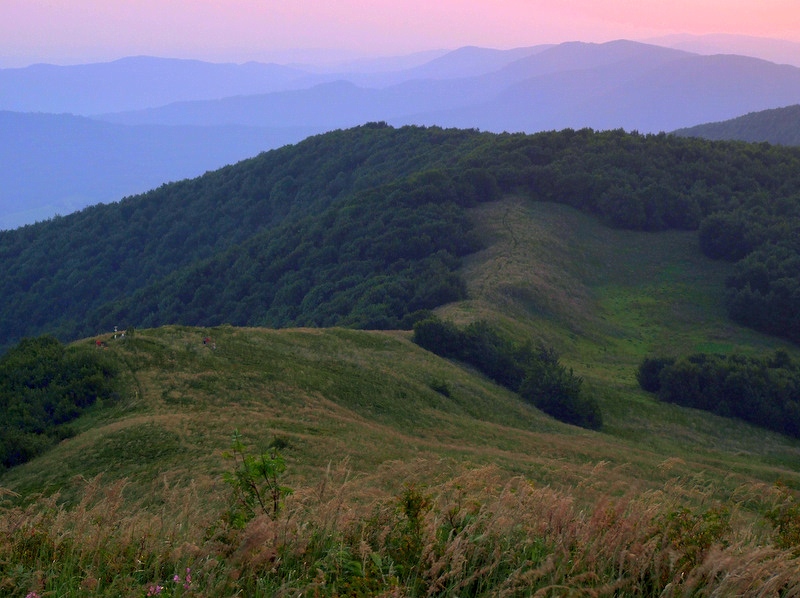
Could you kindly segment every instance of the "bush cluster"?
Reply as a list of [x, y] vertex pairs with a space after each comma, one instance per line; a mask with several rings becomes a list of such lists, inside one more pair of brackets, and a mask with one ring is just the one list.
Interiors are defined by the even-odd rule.
[[66, 347], [53, 337], [43, 336], [23, 340], [0, 358], [0, 469], [12, 467], [32, 459], [60, 440], [73, 434], [66, 425], [99, 400], [108, 400], [116, 397], [113, 387], [115, 367], [102, 355], [102, 351], [87, 347]]
[[674, 359], [661, 357], [646, 358], [639, 366], [637, 378], [643, 390], [658, 393], [659, 400], [705, 410], [723, 416], [736, 418], [795, 437], [800, 437], [800, 365], [785, 352], [780, 350], [765, 358], [750, 357], [736, 354], [727, 356], [699, 353]]
[[531, 344], [518, 344], [505, 337], [485, 322], [475, 322], [461, 329], [452, 323], [433, 317], [415, 323], [413, 341], [418, 345], [443, 357], [460, 360], [474, 366], [494, 381], [520, 394], [523, 399], [560, 421], [591, 429], [599, 429], [602, 425], [602, 416], [599, 406], [595, 400], [581, 392], [582, 379], [560, 363], [557, 353], [551, 348], [541, 346], [535, 349]]
[[791, 242], [786, 241], [764, 244], [737, 263], [732, 274], [726, 282], [727, 289], [726, 300], [731, 318], [741, 324], [800, 343], [800, 230], [800, 220], [796, 223]]

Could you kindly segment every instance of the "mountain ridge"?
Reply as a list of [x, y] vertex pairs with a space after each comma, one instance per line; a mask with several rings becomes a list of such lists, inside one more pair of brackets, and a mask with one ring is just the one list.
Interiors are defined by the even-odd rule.
[[788, 40], [731, 34], [709, 34], [703, 35], [676, 34], [641, 41], [701, 54], [734, 54], [751, 56], [779, 64], [789, 64], [800, 67], [800, 43]]
[[698, 137], [715, 140], [738, 140], [755, 143], [766, 142], [777, 144], [796, 146], [800, 144], [800, 105], [795, 105], [751, 113], [726, 121], [703, 124], [674, 131], [675, 135]]
[[[800, 100], [800, 68], [773, 64], [760, 59], [731, 56], [705, 56], [624, 40], [601, 44], [565, 43], [516, 60], [493, 72], [445, 81], [415, 80], [376, 90], [351, 82], [345, 100], [334, 92], [342, 89], [344, 78], [339, 83], [319, 85], [310, 89], [204, 102], [179, 103], [132, 113], [104, 114], [100, 118], [130, 124], [158, 123], [215, 124], [236, 122], [249, 125], [274, 126], [287, 117], [287, 109], [293, 105], [306, 106], [306, 112], [296, 116], [299, 120], [313, 118], [316, 124], [333, 128], [356, 125], [367, 120], [381, 119], [396, 125], [415, 124], [482, 128], [495, 132], [508, 131], [531, 132], [564, 128], [619, 128], [649, 132], [667, 131], [702, 120], [715, 113], [731, 116]], [[536, 104], [526, 104], [524, 88], [530, 89], [548, 105], [559, 107], [557, 113], [539, 112]], [[359, 109], [366, 111], [359, 122]], [[441, 92], [453, 89], [449, 97]], [[571, 98], [584, 98], [576, 104]], [[627, 108], [613, 110], [617, 104]], [[631, 106], [640, 104], [632, 114]]]
[[[101, 201], [121, 199], [113, 194], [133, 192], [152, 186], [158, 176], [163, 183], [199, 173], [279, 144], [298, 142], [304, 135], [381, 120], [400, 127], [407, 124], [481, 129], [496, 132], [529, 132], [588, 127], [599, 130], [625, 129], [646, 132], [669, 131], [701, 122], [714, 121], [800, 101], [800, 69], [736, 56], [705, 56], [624, 40], [600, 44], [573, 43], [498, 51], [468, 48], [446, 54], [422, 65], [391, 73], [300, 73], [296, 70], [282, 71], [284, 79], [269, 84], [283, 91], [144, 107], [137, 111], [96, 114], [91, 118], [133, 126], [158, 124], [172, 129], [138, 129], [138, 153], [129, 153], [130, 168], [120, 163], [109, 175], [104, 189], [91, 193], [91, 178], [104, 175], [81, 164], [73, 168], [74, 158], [58, 150], [75, 142], [52, 131], [52, 143], [43, 143], [27, 152], [8, 152], [0, 170], [0, 188], [21, 190], [1, 198], [15, 219], [5, 219], [3, 226], [14, 226]], [[220, 145], [192, 141], [202, 137], [200, 130], [179, 129], [177, 125], [261, 127], [271, 129], [260, 148], [242, 141], [238, 150], [230, 146], [243, 129], [219, 131]], [[82, 189], [72, 190], [61, 176], [35, 179], [36, 195], [20, 188], [19, 173], [28, 170], [47, 172], [83, 171]], [[193, 170], [164, 170], [181, 156], [154, 157], [162, 147], [180, 147], [197, 159]], [[115, 178], [123, 179], [150, 162], [149, 171], [142, 170], [136, 187], [121, 189], [113, 184]], [[114, 150], [104, 147], [83, 153], [87, 164], [104, 162]], [[466, 78], [464, 56], [477, 60], [476, 74]], [[223, 69], [264, 69], [264, 65], [210, 65]], [[221, 159], [211, 153], [227, 145], [232, 151]], [[21, 129], [7, 136], [12, 139], [24, 139], [27, 133]], [[121, 133], [116, 143], [121, 147], [129, 144]], [[76, 93], [88, 93], [90, 88], [78, 86]], [[0, 87], [13, 96], [14, 86]], [[102, 89], [91, 90], [92, 95], [102, 96]], [[261, 134], [251, 130], [250, 141]], [[106, 91], [113, 96], [123, 88]], [[124, 84], [136, 86], [134, 79]], [[199, 150], [209, 148], [204, 157]]]
[[21, 112], [66, 112], [83, 116], [175, 101], [176, 96], [192, 99], [204, 98], [209, 99], [242, 93], [290, 88], [309, 74], [296, 68], [273, 64], [255, 63], [236, 64], [212, 63], [196, 60], [136, 56], [122, 58], [111, 62], [69, 66], [42, 64], [22, 68], [0, 69], [0, 109]]

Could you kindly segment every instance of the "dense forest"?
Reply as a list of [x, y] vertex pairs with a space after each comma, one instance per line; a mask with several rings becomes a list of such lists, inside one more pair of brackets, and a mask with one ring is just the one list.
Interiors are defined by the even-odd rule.
[[699, 229], [700, 247], [710, 257], [738, 262], [727, 285], [730, 316], [744, 324], [800, 342], [800, 148], [609, 131], [571, 130], [527, 135], [416, 127], [392, 128], [380, 122], [359, 127], [320, 135], [194, 179], [165, 185], [146, 194], [0, 234], [1, 283], [5, 299], [0, 309], [0, 348], [6, 349], [22, 337], [48, 333], [64, 340], [92, 335], [116, 326], [150, 327], [166, 323], [197, 325], [329, 326], [341, 325], [365, 328], [409, 328], [436, 306], [464, 297], [464, 284], [457, 276], [460, 259], [481, 246], [470, 230], [469, 207], [514, 192], [535, 200], [564, 203], [597, 216], [607, 225], [640, 230]]

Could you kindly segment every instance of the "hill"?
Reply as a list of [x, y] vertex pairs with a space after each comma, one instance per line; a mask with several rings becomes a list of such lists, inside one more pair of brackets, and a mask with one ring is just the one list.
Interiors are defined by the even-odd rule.
[[738, 140], [757, 143], [762, 142], [785, 145], [796, 146], [800, 145], [800, 105], [794, 105], [751, 113], [725, 121], [705, 124], [676, 130], [673, 134], [690, 137], [699, 137], [715, 140]]
[[321, 135], [191, 180], [163, 186], [148, 193], [0, 235], [0, 252], [5, 266], [0, 275], [6, 298], [0, 320], [0, 337], [6, 347], [24, 336], [51, 333], [66, 341], [121, 326], [151, 327], [169, 323], [193, 325], [348, 326], [367, 328], [408, 328], [428, 310], [464, 296], [464, 282], [455, 273], [463, 259], [481, 247], [464, 210], [508, 193], [519, 193], [534, 200], [564, 203], [600, 217], [608, 225], [639, 230], [699, 229], [701, 248], [712, 258], [739, 261], [726, 301], [732, 315], [747, 324], [796, 341], [800, 336], [797, 309], [794, 233], [798, 224], [797, 183], [799, 154], [793, 149], [612, 132], [566, 131], [527, 136], [412, 127], [397, 129], [377, 123]]
[[[223, 596], [239, 591], [255, 596], [315, 589], [322, 595], [389, 591], [444, 596], [560, 588], [645, 596], [668, 589], [746, 594], [753, 587], [795, 588], [797, 560], [790, 551], [793, 494], [800, 485], [797, 442], [735, 421], [655, 401], [635, 384], [635, 368], [643, 355], [666, 349], [759, 352], [781, 346], [796, 356], [796, 349], [729, 323], [717, 305], [722, 281], [731, 268], [700, 255], [694, 231], [641, 232], [612, 229], [570, 207], [512, 196], [470, 207], [469, 216], [486, 246], [462, 263], [470, 299], [445, 306], [437, 313], [460, 322], [488, 319], [519, 337], [554, 344], [604, 407], [604, 431], [597, 433], [559, 424], [462, 364], [438, 358], [414, 345], [407, 332], [171, 326], [134, 332], [122, 339], [104, 333], [104, 356], [124, 368], [122, 402], [90, 413], [76, 423], [80, 433], [44, 456], [0, 477], [6, 492], [0, 553], [17, 567], [3, 572], [10, 595], [90, 586], [96, 594], [145, 593], [154, 588]], [[233, 526], [235, 495], [223, 479], [236, 465], [224, 457], [233, 429], [239, 429], [245, 454], [270, 454], [269, 445], [278, 446], [287, 469], [276, 478], [293, 493], [281, 497], [279, 511]], [[61, 492], [57, 501], [34, 497], [41, 490]]]

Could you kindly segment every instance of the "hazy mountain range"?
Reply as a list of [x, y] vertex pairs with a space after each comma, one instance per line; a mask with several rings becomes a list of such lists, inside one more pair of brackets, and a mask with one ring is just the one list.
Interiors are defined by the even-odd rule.
[[779, 39], [729, 34], [707, 34], [703, 35], [675, 34], [642, 41], [659, 45], [702, 54], [734, 54], [752, 56], [780, 64], [788, 64], [800, 67], [800, 43]]
[[800, 102], [800, 68], [740, 56], [722, 55], [706, 56], [629, 41], [600, 44], [568, 43], [554, 47], [531, 49], [529, 55], [516, 59], [516, 54], [502, 53], [509, 61], [494, 70], [464, 77], [463, 57], [458, 51], [414, 70], [423, 74], [386, 86], [368, 85], [344, 77], [307, 88], [206, 100], [179, 102], [160, 107], [102, 115], [104, 120], [127, 124], [152, 124], [281, 126], [307, 124], [328, 128], [355, 126], [368, 120], [385, 120], [396, 125], [419, 124], [478, 128], [493, 131], [532, 132], [551, 129], [591, 127], [598, 129], [621, 128], [651, 132], [666, 131], [703, 122], [738, 116], [747, 112]]
[[800, 67], [737, 55], [706, 55], [629, 40], [601, 44], [569, 43], [503, 50], [470, 47], [413, 61], [363, 64], [349, 72], [270, 64], [211, 64], [197, 61], [134, 57], [108, 63], [74, 66], [36, 65], [0, 71], [0, 126], [3, 145], [0, 173], [0, 228], [10, 228], [95, 203], [113, 201], [169, 181], [190, 177], [323, 131], [354, 126], [369, 121], [522, 132], [584, 127], [659, 132], [733, 118], [747, 113], [800, 103]]

